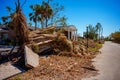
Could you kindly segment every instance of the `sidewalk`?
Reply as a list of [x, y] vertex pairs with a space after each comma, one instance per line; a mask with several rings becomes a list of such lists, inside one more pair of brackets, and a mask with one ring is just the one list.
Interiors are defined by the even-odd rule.
[[0, 80], [4, 79], [16, 74], [23, 72], [23, 70], [19, 68], [16, 67], [9, 62], [5, 62], [7, 63], [0, 64]]

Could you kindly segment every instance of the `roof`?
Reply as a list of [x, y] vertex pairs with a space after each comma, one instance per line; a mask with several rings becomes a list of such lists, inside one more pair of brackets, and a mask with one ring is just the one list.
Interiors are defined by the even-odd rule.
[[68, 30], [73, 31], [74, 31], [78, 29], [73, 25], [69, 25], [68, 28]]
[[59, 26], [56, 28], [63, 28], [68, 31], [68, 30], [71, 31], [76, 31], [77, 29], [74, 25], [71, 25], [67, 26]]
[[6, 25], [0, 25], [0, 28], [6, 27]]
[[0, 32], [4, 32], [2, 33], [7, 32], [9, 31], [7, 30], [5, 30], [0, 28]]
[[0, 32], [8, 32], [8, 28], [4, 25], [0, 25]]

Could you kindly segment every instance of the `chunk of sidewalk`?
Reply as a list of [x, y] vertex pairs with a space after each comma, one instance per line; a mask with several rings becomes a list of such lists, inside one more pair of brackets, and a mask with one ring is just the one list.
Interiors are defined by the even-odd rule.
[[25, 65], [30, 68], [33, 68], [38, 66], [39, 64], [39, 56], [35, 53], [29, 48], [26, 46], [25, 47]]

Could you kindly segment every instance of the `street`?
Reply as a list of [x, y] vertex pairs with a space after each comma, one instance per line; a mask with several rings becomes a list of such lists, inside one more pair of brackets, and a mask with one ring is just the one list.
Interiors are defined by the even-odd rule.
[[96, 58], [92, 60], [94, 61], [93, 64], [98, 71], [99, 69], [98, 73], [98, 74], [99, 75], [88, 78], [84, 78], [83, 80], [120, 80], [120, 44], [114, 43], [107, 41], [100, 50], [101, 52], [101, 54], [98, 54]]

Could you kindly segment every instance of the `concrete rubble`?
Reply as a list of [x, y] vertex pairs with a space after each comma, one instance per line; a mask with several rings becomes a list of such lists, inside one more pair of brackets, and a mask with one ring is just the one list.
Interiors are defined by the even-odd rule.
[[35, 53], [29, 48], [26, 46], [25, 47], [24, 51], [25, 49], [25, 65], [28, 67], [33, 68], [39, 66], [39, 56]]

